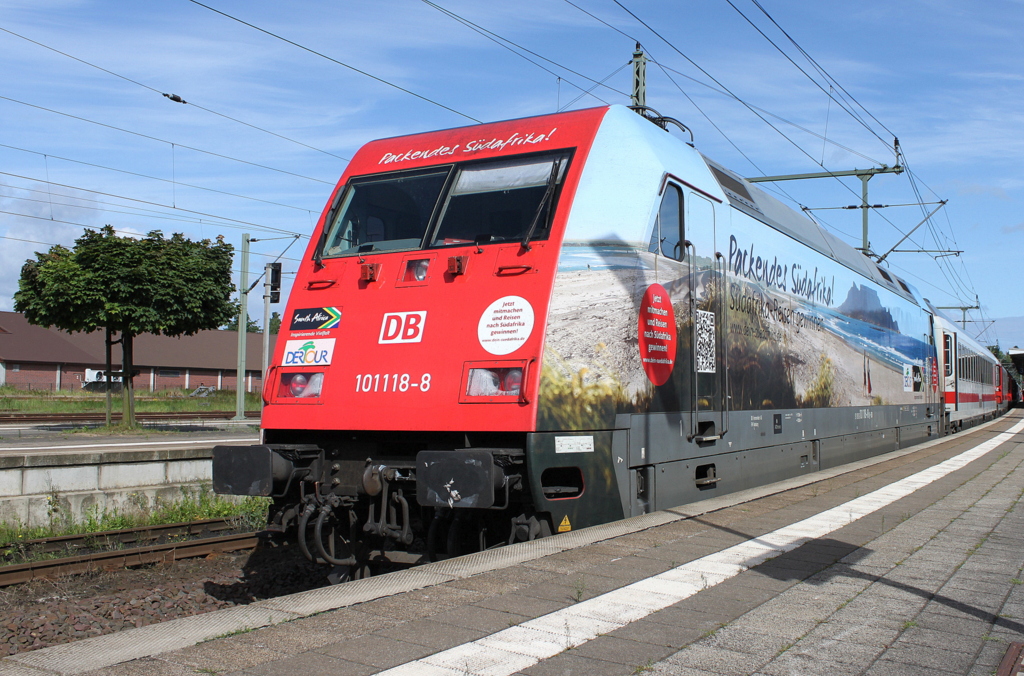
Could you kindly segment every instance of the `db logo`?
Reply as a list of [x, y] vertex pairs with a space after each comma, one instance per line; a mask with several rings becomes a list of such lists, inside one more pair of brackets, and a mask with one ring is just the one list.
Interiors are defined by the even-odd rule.
[[427, 312], [423, 311], [409, 312], [385, 313], [383, 319], [379, 339], [379, 344], [392, 343], [416, 343], [421, 341]]

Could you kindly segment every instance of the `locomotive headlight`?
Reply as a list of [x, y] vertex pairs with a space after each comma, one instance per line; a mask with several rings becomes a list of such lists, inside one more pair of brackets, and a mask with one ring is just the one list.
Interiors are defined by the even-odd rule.
[[324, 376], [324, 373], [314, 373], [309, 376], [308, 381], [301, 394], [297, 394], [298, 397], [311, 398], [319, 397], [321, 394]]
[[522, 368], [509, 368], [502, 379], [502, 389], [504, 394], [519, 396], [520, 392], [520, 388], [522, 383]]
[[402, 281], [407, 282], [422, 282], [426, 280], [430, 259], [413, 259], [407, 261]]
[[304, 374], [299, 373], [292, 375], [289, 385], [289, 388], [292, 396], [297, 397], [301, 397], [308, 383], [308, 379]]
[[429, 261], [427, 260], [419, 260], [415, 262], [415, 266], [413, 272], [414, 276], [417, 281], [423, 281], [426, 279]]
[[278, 394], [279, 397], [294, 398], [316, 398], [321, 395], [324, 376], [323, 372], [301, 373], [285, 373], [281, 375], [281, 387]]

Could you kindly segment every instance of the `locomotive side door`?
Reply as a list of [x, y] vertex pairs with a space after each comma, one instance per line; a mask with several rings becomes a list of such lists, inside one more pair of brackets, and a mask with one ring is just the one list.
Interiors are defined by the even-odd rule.
[[711, 200], [690, 190], [686, 195], [687, 257], [691, 272], [690, 304], [692, 325], [692, 339], [693, 391], [691, 397], [691, 427], [690, 438], [700, 441], [714, 441], [721, 437], [728, 429], [728, 402], [726, 342], [727, 328], [727, 265], [717, 246], [715, 210]]

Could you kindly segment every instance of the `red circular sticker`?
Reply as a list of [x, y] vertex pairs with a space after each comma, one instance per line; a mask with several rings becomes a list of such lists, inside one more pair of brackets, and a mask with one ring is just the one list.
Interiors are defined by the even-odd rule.
[[674, 367], [677, 335], [673, 308], [667, 291], [660, 284], [652, 284], [645, 292], [640, 308], [638, 332], [640, 355], [644, 370], [650, 381], [655, 385], [661, 385], [668, 381]]

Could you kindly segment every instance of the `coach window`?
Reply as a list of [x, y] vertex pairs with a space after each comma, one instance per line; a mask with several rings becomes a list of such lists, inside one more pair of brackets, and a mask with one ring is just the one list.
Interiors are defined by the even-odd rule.
[[953, 371], [952, 354], [952, 336], [949, 334], [943, 334], [943, 348], [944, 370], [944, 375], [947, 377], [951, 376]]
[[685, 254], [682, 244], [683, 222], [683, 213], [682, 208], [683, 202], [681, 190], [673, 184], [667, 184], [652, 234], [649, 252], [658, 253], [659, 249], [662, 255], [678, 260], [682, 260]]

